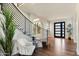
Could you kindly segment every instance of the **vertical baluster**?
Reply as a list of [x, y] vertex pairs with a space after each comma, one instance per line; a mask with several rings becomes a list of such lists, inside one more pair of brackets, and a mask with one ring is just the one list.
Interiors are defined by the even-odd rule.
[[23, 20], [25, 20], [24, 25], [24, 34], [26, 34], [26, 19]]

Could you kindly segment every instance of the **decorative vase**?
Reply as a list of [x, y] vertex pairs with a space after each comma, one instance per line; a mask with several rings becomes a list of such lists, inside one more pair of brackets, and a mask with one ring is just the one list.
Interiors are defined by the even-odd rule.
[[68, 40], [71, 40], [71, 37], [68, 37]]

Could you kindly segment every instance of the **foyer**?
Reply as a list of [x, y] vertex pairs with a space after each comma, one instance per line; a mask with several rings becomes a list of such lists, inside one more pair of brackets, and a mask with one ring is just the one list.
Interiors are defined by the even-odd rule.
[[[79, 4], [75, 4], [75, 3], [73, 3], [71, 4], [71, 3], [2, 3], [0, 5], [1, 8], [0, 9], [1, 12], [0, 14], [1, 16], [0, 16], [0, 24], [2, 27], [0, 27], [0, 40], [1, 40], [1, 38], [5, 38], [5, 40], [7, 35], [5, 34], [4, 28], [7, 25], [5, 22], [7, 22], [7, 19], [11, 20], [9, 18], [10, 18], [9, 15], [7, 16], [7, 14], [9, 14], [8, 12], [7, 14], [4, 14], [5, 10], [9, 10], [9, 12], [11, 12], [11, 14], [10, 14], [12, 16], [11, 18], [12, 18], [13, 23], [12, 24], [14, 24], [15, 26], [14, 34], [13, 37], [11, 38], [12, 41], [10, 42], [11, 44], [13, 44], [13, 49], [11, 50], [12, 51], [12, 54], [9, 54], [13, 56], [18, 56], [19, 55], [19, 56], [30, 56], [31, 55], [31, 56], [78, 56], [79, 55]], [[2, 42], [5, 43], [6, 42], [0, 41], [1, 44], [0, 45], [0, 53], [1, 55], [5, 56], [6, 54], [8, 54], [8, 53], [6, 53], [5, 49], [3, 48], [5, 46], [1, 45], [2, 44]], [[8, 38], [12, 36], [9, 34], [8, 33], [12, 33], [9, 30], [7, 34], [9, 35]], [[3, 25], [5, 24], [5, 26], [2, 26]], [[10, 29], [13, 30], [10, 28], [8, 30]], [[7, 17], [9, 17], [8, 19]], [[4, 16], [6, 16], [4, 17]], [[13, 27], [11, 26], [11, 27]], [[7, 47], [7, 46], [5, 45]], [[12, 15], [11, 14], [12, 14]], [[8, 27], [7, 27], [8, 28]], [[8, 42], [8, 41], [7, 41]], [[12, 43], [11, 42], [12, 42]], [[9, 44], [10, 45], [10, 44]], [[11, 52], [10, 53], [11, 53]]]

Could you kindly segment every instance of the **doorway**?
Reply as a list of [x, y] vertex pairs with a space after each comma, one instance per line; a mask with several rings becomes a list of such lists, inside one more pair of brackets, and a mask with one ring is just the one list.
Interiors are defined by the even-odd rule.
[[54, 25], [54, 37], [57, 38], [65, 38], [65, 22], [55, 22]]

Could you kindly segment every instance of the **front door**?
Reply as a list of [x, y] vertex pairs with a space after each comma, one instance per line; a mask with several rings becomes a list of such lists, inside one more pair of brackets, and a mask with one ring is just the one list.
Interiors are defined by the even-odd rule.
[[54, 37], [57, 38], [65, 38], [65, 22], [55, 22], [54, 25]]

